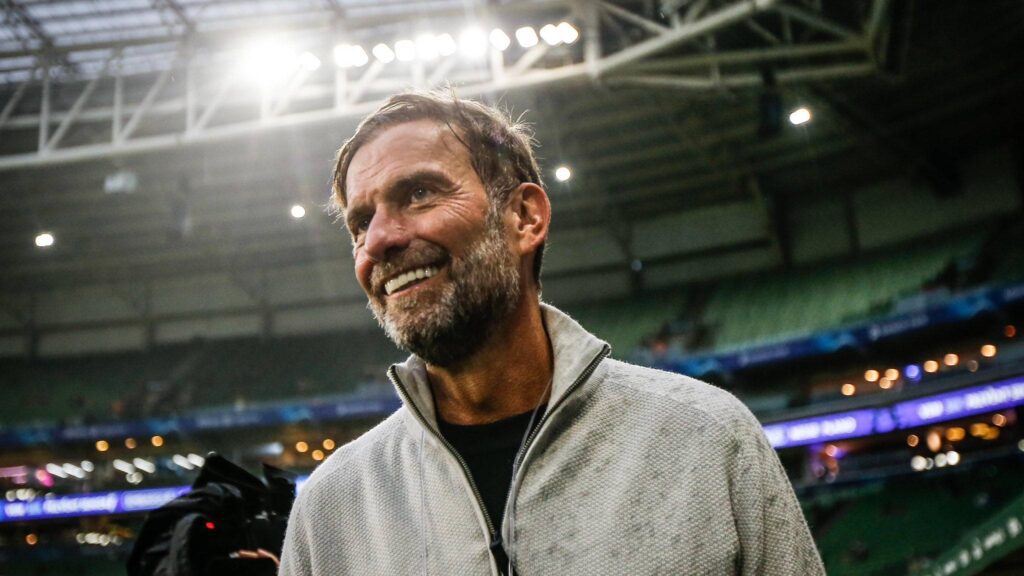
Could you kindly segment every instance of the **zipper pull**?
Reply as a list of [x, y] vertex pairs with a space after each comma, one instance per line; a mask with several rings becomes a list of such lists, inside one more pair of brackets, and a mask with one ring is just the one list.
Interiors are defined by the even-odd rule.
[[[497, 566], [499, 574], [503, 576], [518, 576], [514, 566], [512, 566], [509, 557], [504, 548], [500, 533], [492, 534], [490, 549], [490, 553]], [[508, 572], [511, 566], [511, 573]]]

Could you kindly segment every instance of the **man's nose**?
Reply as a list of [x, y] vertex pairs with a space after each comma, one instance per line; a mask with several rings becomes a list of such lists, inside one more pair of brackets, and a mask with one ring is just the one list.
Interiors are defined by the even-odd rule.
[[376, 211], [369, 224], [366, 234], [364, 245], [367, 255], [375, 261], [385, 261], [395, 253], [405, 249], [408, 245], [410, 238], [406, 220], [399, 215], [393, 213], [389, 210], [385, 209]]

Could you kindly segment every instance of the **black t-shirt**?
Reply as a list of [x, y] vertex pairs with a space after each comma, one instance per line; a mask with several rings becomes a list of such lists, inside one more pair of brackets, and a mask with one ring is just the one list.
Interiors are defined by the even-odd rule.
[[[439, 420], [439, 431], [463, 458], [469, 467], [472, 478], [479, 491], [488, 514], [497, 531], [503, 522], [504, 508], [511, 482], [513, 464], [533, 414], [533, 410], [495, 422], [481, 425], [456, 425]], [[537, 412], [533, 425], [537, 427], [545, 409], [543, 405]]]

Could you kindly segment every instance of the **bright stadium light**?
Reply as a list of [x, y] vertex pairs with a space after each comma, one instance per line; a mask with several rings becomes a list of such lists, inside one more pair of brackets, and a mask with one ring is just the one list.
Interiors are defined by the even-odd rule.
[[373, 47], [372, 52], [373, 56], [379, 61], [384, 64], [388, 64], [395, 60], [395, 52], [386, 44], [380, 43]]
[[567, 181], [572, 177], [571, 171], [568, 167], [564, 166], [559, 166], [555, 171], [555, 176], [558, 181], [563, 182]]
[[480, 28], [469, 28], [460, 32], [458, 44], [460, 53], [469, 58], [481, 58], [487, 53], [488, 47], [488, 42], [485, 34]]
[[306, 212], [303, 206], [299, 204], [296, 204], [291, 207], [290, 212], [291, 216], [296, 219], [300, 219], [304, 217]]
[[544, 42], [551, 46], [559, 45], [562, 41], [561, 34], [556, 26], [552, 24], [547, 24], [541, 28], [539, 33]]
[[516, 39], [520, 46], [524, 48], [530, 48], [534, 46], [538, 43], [538, 36], [535, 30], [529, 26], [518, 28], [515, 33]]
[[307, 51], [300, 54], [298, 60], [299, 67], [310, 72], [317, 70], [321, 65], [320, 59], [312, 53]]
[[490, 32], [489, 38], [491, 45], [499, 51], [504, 51], [511, 45], [511, 41], [507, 34], [500, 29], [496, 28]]
[[35, 238], [35, 245], [41, 248], [45, 248], [53, 245], [55, 240], [53, 234], [46, 232], [38, 234]]
[[293, 51], [275, 39], [264, 39], [252, 43], [247, 49], [243, 66], [247, 75], [253, 79], [265, 84], [279, 83], [285, 79], [294, 69], [297, 63], [297, 57]]
[[334, 56], [336, 64], [341, 68], [360, 67], [368, 64], [369, 58], [365, 50], [359, 45], [340, 44], [334, 47]]
[[559, 33], [561, 41], [567, 44], [573, 44], [579, 37], [579, 33], [577, 29], [568, 22], [563, 21], [558, 24], [557, 29]]
[[454, 39], [450, 34], [445, 33], [436, 37], [436, 42], [438, 53], [442, 56], [449, 56], [455, 53], [458, 49], [457, 45]]
[[394, 51], [398, 60], [405, 62], [413, 60], [416, 56], [416, 44], [410, 40], [405, 39], [396, 41]]
[[415, 43], [416, 45], [416, 53], [418, 58], [424, 61], [430, 61], [436, 59], [439, 55], [437, 39], [434, 35], [428, 34], [418, 36]]
[[789, 121], [794, 125], [803, 125], [811, 120], [811, 113], [807, 108], [802, 107], [793, 111], [789, 116]]

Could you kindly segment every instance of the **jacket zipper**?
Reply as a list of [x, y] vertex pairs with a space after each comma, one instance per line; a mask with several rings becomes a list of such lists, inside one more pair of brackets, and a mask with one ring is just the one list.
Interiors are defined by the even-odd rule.
[[[500, 544], [502, 537], [501, 533], [496, 530], [467, 464], [463, 458], [445, 438], [431, 427], [414, 402], [397, 374], [394, 365], [388, 369], [388, 377], [400, 392], [411, 412], [422, 425], [435, 436], [459, 464], [472, 492], [478, 508], [481, 512], [488, 530], [492, 549], [495, 542]], [[598, 364], [610, 353], [610, 348], [606, 343], [600, 352], [595, 356], [584, 370], [570, 386], [555, 405], [548, 407], [540, 421], [531, 431], [516, 457], [515, 466], [517, 472], [521, 470], [522, 460], [525, 456], [537, 433], [555, 410], [574, 390], [589, 378], [596, 369]], [[511, 488], [502, 509], [506, 511], [512, 496]], [[512, 486], [516, 486], [516, 479], [512, 478]], [[504, 569], [499, 569], [500, 574], [504, 574]]]
[[[517, 475], [522, 474], [522, 465], [526, 455], [536, 436], [550, 416], [574, 391], [578, 387], [589, 378], [596, 369], [598, 365], [611, 351], [610, 346], [605, 344], [597, 355], [591, 361], [583, 371], [559, 399], [556, 404], [548, 407], [541, 419], [532, 429], [516, 457], [514, 465]], [[513, 489], [518, 485], [514, 476], [503, 509], [507, 517], [509, 503], [513, 500]]]
[[458, 462], [470, 486], [477, 504], [483, 515], [489, 534], [493, 536], [495, 531], [492, 521], [483, 502], [482, 497], [473, 479], [467, 463], [462, 457], [445, 438], [430, 426], [414, 402], [398, 376], [393, 365], [388, 371], [388, 376], [402, 395], [406, 404], [419, 422], [437, 438], [446, 449]]

